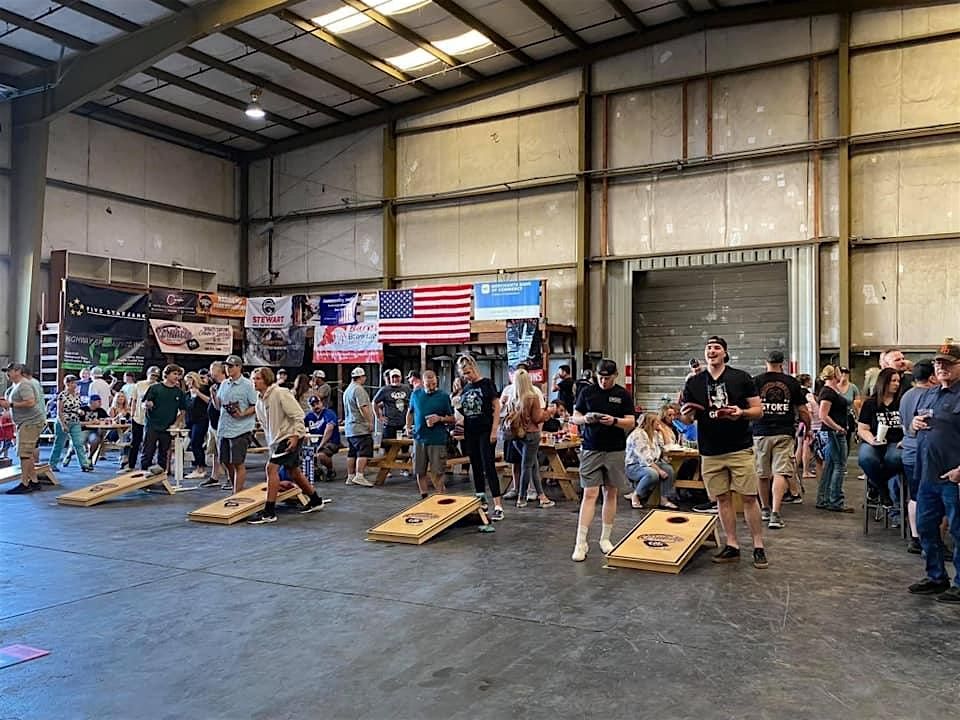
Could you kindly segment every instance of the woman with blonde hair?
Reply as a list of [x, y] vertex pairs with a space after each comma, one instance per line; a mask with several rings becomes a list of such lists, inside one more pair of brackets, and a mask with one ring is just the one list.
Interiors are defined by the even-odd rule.
[[515, 442], [521, 450], [520, 485], [516, 507], [523, 508], [527, 506], [527, 493], [531, 480], [536, 490], [540, 508], [552, 508], [555, 504], [544, 492], [540, 477], [539, 458], [539, 449], [543, 423], [555, 415], [555, 405], [547, 409], [541, 408], [540, 397], [536, 392], [528, 372], [524, 369], [519, 369], [514, 374], [513, 383], [515, 390], [508, 404], [507, 418], [514, 418], [513, 428], [522, 429], [523, 437], [518, 437], [515, 429], [513, 433]]
[[820, 438], [824, 456], [824, 467], [818, 486], [816, 508], [839, 512], [850, 513], [854, 510], [844, 505], [843, 485], [848, 451], [847, 442], [847, 417], [849, 410], [849, 403], [839, 390], [840, 374], [839, 369], [831, 365], [826, 365], [821, 372], [820, 377], [824, 384], [819, 396], [819, 414], [821, 423]]
[[677, 509], [674, 486], [675, 474], [673, 468], [663, 457], [664, 438], [660, 431], [661, 421], [657, 414], [648, 412], [642, 415], [640, 422], [627, 438], [626, 445], [626, 473], [629, 480], [634, 484], [635, 491], [629, 495], [632, 507], [639, 509], [643, 507], [643, 503], [650, 495], [655, 486], [660, 485], [660, 506], [669, 509]]

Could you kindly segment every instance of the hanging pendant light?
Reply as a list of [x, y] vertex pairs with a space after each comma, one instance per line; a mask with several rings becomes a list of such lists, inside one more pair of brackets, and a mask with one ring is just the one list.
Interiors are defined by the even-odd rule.
[[262, 90], [258, 88], [251, 91], [250, 96], [250, 101], [245, 110], [245, 115], [249, 118], [257, 120], [265, 119], [266, 113], [260, 102]]

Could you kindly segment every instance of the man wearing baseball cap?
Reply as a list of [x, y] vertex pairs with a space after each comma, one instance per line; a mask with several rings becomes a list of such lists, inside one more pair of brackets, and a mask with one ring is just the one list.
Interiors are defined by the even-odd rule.
[[411, 391], [410, 387], [402, 383], [402, 372], [398, 369], [391, 369], [388, 373], [388, 384], [380, 388], [374, 396], [373, 401], [373, 406], [382, 426], [382, 438], [387, 439], [394, 439], [402, 434], [405, 424], [411, 396]]
[[238, 355], [230, 355], [225, 359], [226, 376], [212, 400], [220, 411], [217, 433], [219, 445], [221, 465], [225, 467], [228, 479], [232, 481], [234, 494], [244, 489], [246, 476], [245, 461], [248, 448], [251, 442], [256, 425], [256, 404], [258, 397], [252, 381], [242, 375], [243, 361]]
[[348, 445], [347, 474], [346, 483], [372, 488], [373, 483], [365, 478], [364, 473], [368, 461], [373, 455], [373, 437], [374, 417], [369, 396], [364, 386], [366, 376], [363, 368], [358, 366], [351, 371], [351, 383], [344, 392], [343, 399], [345, 418], [344, 424]]
[[46, 423], [44, 396], [38, 384], [32, 380], [32, 374], [23, 363], [11, 363], [4, 368], [10, 384], [6, 391], [4, 398], [0, 399], [0, 408], [11, 411], [13, 421], [16, 426], [17, 452], [21, 466], [21, 481], [17, 486], [6, 491], [8, 495], [29, 493], [40, 488], [36, 472], [38, 456], [37, 443]]
[[750, 423], [763, 417], [763, 409], [753, 379], [748, 373], [728, 366], [729, 359], [727, 342], [721, 337], [714, 335], [706, 339], [704, 354], [707, 370], [687, 379], [681, 396], [683, 421], [688, 424], [697, 421], [703, 480], [708, 494], [717, 499], [719, 518], [726, 537], [726, 544], [712, 560], [717, 563], [739, 562], [740, 550], [736, 532], [736, 514], [731, 493], [737, 492], [743, 498], [744, 516], [753, 538], [753, 565], [760, 569], [768, 567], [763, 541], [761, 513], [757, 499], [759, 488]]
[[330, 386], [326, 381], [326, 376], [323, 370], [317, 369], [312, 373], [311, 382], [311, 394], [316, 396], [323, 400], [325, 405], [330, 406], [330, 400], [332, 392]]
[[[940, 347], [934, 358], [935, 373], [938, 385], [927, 390], [920, 399], [910, 427], [919, 434], [916, 471], [921, 479], [917, 500], [917, 528], [926, 562], [926, 577], [908, 588], [913, 594], [936, 594], [938, 602], [960, 606], [960, 487], [960, 344], [949, 337]], [[948, 530], [953, 539], [953, 559], [955, 574], [952, 588], [945, 567], [945, 548], [942, 542], [940, 527], [945, 516], [948, 522]]]
[[793, 377], [783, 372], [784, 353], [777, 349], [769, 352], [766, 359], [766, 371], [753, 379], [760, 398], [763, 413], [762, 417], [752, 423], [753, 440], [762, 506], [762, 520], [767, 520], [769, 529], [780, 529], [785, 526], [780, 513], [782, 504], [790, 479], [795, 476], [794, 449], [798, 415], [809, 435], [811, 420], [804, 392], [799, 382]]

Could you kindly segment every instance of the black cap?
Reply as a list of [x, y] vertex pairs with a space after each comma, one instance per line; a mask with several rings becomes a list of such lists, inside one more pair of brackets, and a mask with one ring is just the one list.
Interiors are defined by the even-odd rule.
[[915, 381], [924, 382], [930, 379], [934, 374], [934, 368], [933, 361], [927, 359], [916, 362], [913, 367], [912, 372]]
[[727, 341], [723, 338], [716, 335], [712, 335], [705, 340], [705, 345], [712, 344], [720, 344], [726, 352], [728, 349]]
[[597, 374], [603, 376], [616, 375], [618, 372], [617, 364], [613, 360], [607, 359], [602, 359], [597, 367]]
[[842, 366], [838, 368], [840, 373], [843, 374], [850, 374], [850, 369], [847, 367]]
[[767, 356], [767, 362], [771, 364], [783, 364], [785, 358], [783, 352], [779, 350], [771, 350]]

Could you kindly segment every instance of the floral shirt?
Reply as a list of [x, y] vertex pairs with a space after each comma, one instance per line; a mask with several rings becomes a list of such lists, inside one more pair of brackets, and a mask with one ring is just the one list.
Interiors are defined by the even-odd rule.
[[663, 445], [663, 438], [659, 432], [655, 433], [655, 440], [651, 441], [645, 430], [641, 426], [637, 426], [627, 438], [626, 445], [625, 465], [650, 466], [662, 459]]

